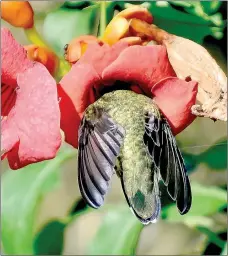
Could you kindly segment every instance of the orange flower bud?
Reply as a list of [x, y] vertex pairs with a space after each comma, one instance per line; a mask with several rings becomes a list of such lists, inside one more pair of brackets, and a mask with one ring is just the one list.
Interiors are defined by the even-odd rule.
[[[145, 41], [148, 42], [148, 37], [146, 33], [144, 33], [144, 29], [149, 29], [144, 25], [142, 29], [141, 27], [143, 26], [136, 24], [138, 28], [138, 26], [140, 26], [140, 30], [134, 30], [134, 28], [132, 28], [132, 20], [137, 20], [141, 22], [146, 24], [148, 27], [153, 22], [153, 18], [149, 11], [147, 9], [140, 6], [134, 6], [126, 9], [118, 13], [111, 21], [106, 28], [102, 40], [110, 45], [114, 45], [117, 41], [122, 40], [127, 37], [126, 41], [132, 45], [133, 44], [143, 44]], [[137, 39], [140, 38], [141, 40]]]
[[132, 6], [118, 13], [115, 17], [122, 17], [128, 20], [134, 18], [139, 19], [146, 22], [150, 24], [152, 24], [153, 20], [153, 16], [151, 14], [148, 10], [149, 9], [139, 6]]
[[32, 8], [29, 2], [27, 1], [1, 1], [1, 18], [3, 19], [12, 25], [16, 27], [21, 27], [26, 29], [28, 28], [32, 28], [34, 24], [34, 13]]
[[119, 41], [128, 43], [129, 46], [136, 45], [141, 45], [142, 43], [142, 41], [140, 37], [127, 37], [123, 38]]
[[57, 56], [53, 52], [48, 49], [44, 47], [40, 47], [35, 45], [29, 45], [24, 47], [26, 49], [27, 53], [27, 57], [31, 60], [33, 60], [41, 63], [47, 68], [51, 75], [54, 75], [57, 70], [59, 62], [59, 60]]
[[132, 35], [137, 36], [142, 35], [140, 36], [148, 39], [148, 41], [154, 40], [159, 43], [161, 43], [167, 36], [167, 32], [166, 32], [163, 30], [159, 29], [154, 25], [150, 25], [147, 23], [138, 19], [132, 19], [130, 22], [130, 31]]
[[126, 36], [128, 34], [129, 30], [129, 23], [126, 18], [120, 17], [114, 17], [112, 21], [107, 26], [102, 39], [104, 42], [110, 44], [108, 45], [112, 45], [114, 44], [122, 38]]
[[85, 36], [80, 36], [74, 39], [67, 45], [66, 46], [64, 50], [65, 50], [65, 60], [72, 64], [76, 63], [85, 52], [88, 46], [88, 44], [96, 42], [100, 44], [100, 45], [104, 44], [96, 37], [91, 35], [83, 35]]

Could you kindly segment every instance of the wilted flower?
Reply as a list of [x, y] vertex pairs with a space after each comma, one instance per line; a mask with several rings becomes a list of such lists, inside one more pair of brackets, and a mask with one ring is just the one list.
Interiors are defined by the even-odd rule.
[[11, 168], [17, 169], [32, 163], [37, 162], [55, 157], [57, 151], [61, 144], [60, 127], [60, 114], [56, 86], [56, 82], [42, 64], [28, 60], [26, 52], [24, 48], [16, 42], [11, 33], [7, 29], [1, 28], [1, 54], [2, 72], [1, 79], [2, 117], [1, 124], [2, 128], [1, 141], [1, 148], [4, 152], [2, 158], [7, 157]]

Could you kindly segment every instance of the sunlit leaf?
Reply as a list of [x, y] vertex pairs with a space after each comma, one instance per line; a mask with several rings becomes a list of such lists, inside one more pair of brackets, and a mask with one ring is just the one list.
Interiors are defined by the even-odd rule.
[[[187, 38], [199, 43], [202, 43], [205, 36], [211, 35], [217, 39], [221, 39], [223, 35], [223, 30], [224, 22], [222, 21], [222, 17], [220, 13], [217, 13], [212, 15], [208, 15], [204, 10], [200, 3], [193, 3], [193, 1], [176, 1], [172, 2], [164, 1], [153, 1], [148, 4], [148, 8], [152, 14], [154, 18], [154, 24], [162, 28], [170, 33]], [[182, 9], [179, 8], [182, 7]]]
[[208, 14], [212, 14], [218, 11], [222, 4], [222, 2], [218, 0], [215, 0], [211, 1], [201, 1], [200, 3], [204, 11]]
[[228, 243], [226, 242], [225, 244], [222, 252], [221, 255], [227, 255], [228, 254], [227, 251]]
[[222, 19], [222, 17], [220, 13], [216, 13], [215, 15], [207, 15], [209, 14], [213, 14], [218, 10], [221, 5], [219, 2], [220, 1], [210, 1], [212, 2], [216, 2], [213, 4], [201, 4], [204, 2], [198, 1], [171, 1], [170, 4], [174, 6], [178, 6], [183, 8], [183, 11], [197, 16], [204, 19], [206, 21], [211, 21], [214, 25], [219, 26], [220, 26], [223, 24]]
[[98, 27], [99, 5], [92, 5], [81, 10], [63, 7], [62, 7], [55, 11], [48, 14], [44, 20], [43, 33], [45, 39], [53, 49], [59, 56], [64, 56], [64, 46], [68, 43], [74, 38], [81, 35], [85, 35], [89, 34], [93, 35], [97, 35]]
[[134, 255], [138, 242], [139, 236], [141, 232], [143, 226], [138, 220], [131, 212], [127, 206], [123, 207], [117, 206], [108, 208], [103, 218], [102, 219], [102, 223], [93, 241], [89, 246], [87, 251], [88, 255], [130, 255]]
[[34, 223], [36, 218], [36, 214], [42, 201], [42, 199], [49, 191], [54, 189], [60, 183], [59, 170], [62, 163], [72, 157], [75, 157], [75, 151], [70, 149], [66, 149], [61, 151], [55, 159], [35, 164], [32, 164], [22, 169], [15, 171], [10, 170], [3, 174], [2, 181], [1, 213], [2, 229], [2, 242], [5, 253], [10, 254], [16, 254], [20, 255], [33, 254]]

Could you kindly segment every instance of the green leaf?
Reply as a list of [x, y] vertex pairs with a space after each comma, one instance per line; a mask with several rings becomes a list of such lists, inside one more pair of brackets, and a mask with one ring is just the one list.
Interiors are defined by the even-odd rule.
[[205, 11], [205, 7], [208, 11], [209, 9], [212, 13], [216, 12], [216, 8], [218, 11], [218, 8], [222, 5], [220, 5], [216, 3], [216, 5], [208, 5], [210, 4], [203, 5], [201, 1], [185, 1], [187, 2], [181, 1], [171, 1], [170, 4], [176, 6], [183, 7], [183, 10], [188, 13], [192, 14], [204, 19], [206, 21], [210, 21], [215, 24], [213, 25], [220, 26], [223, 24], [222, 19], [222, 17], [220, 13], [218, 13], [214, 15], [208, 15], [207, 11], [206, 13]]
[[207, 235], [209, 239], [210, 240], [208, 241], [213, 243], [222, 249], [224, 246], [225, 242], [217, 236], [218, 235], [209, 229], [203, 226], [200, 226], [196, 228], [198, 229], [198, 230], [203, 233]]
[[70, 149], [66, 149], [60, 151], [56, 158], [52, 160], [41, 162], [36, 164], [32, 164], [22, 169], [15, 171], [9, 170], [2, 176], [2, 196], [1, 200], [2, 206], [2, 214], [1, 218], [2, 224], [2, 242], [5, 254], [19, 254], [24, 255], [33, 253], [33, 238], [35, 234], [34, 225], [36, 218], [36, 214], [42, 201], [42, 199], [49, 191], [54, 189], [58, 184], [60, 180], [59, 174], [59, 170], [62, 163], [70, 158], [75, 157], [76, 151]]
[[62, 253], [64, 241], [64, 232], [66, 225], [65, 223], [61, 223], [61, 222], [57, 220], [49, 223], [39, 232], [35, 238], [34, 243], [34, 249], [35, 255], [61, 255]]
[[106, 10], [107, 24], [111, 21], [114, 16], [114, 12], [116, 7], [121, 5], [121, 1], [108, 1], [110, 2], [106, 2]]
[[201, 1], [201, 5], [202, 5], [204, 11], [208, 14], [212, 14], [218, 11], [222, 4], [222, 2], [218, 0], [217, 1], [215, 0], [211, 1]]
[[75, 8], [79, 8], [84, 5], [90, 2], [91, 1], [75, 1], [67, 0], [69, 1], [65, 1], [64, 6], [69, 7]]
[[196, 155], [185, 152], [182, 152], [186, 166], [188, 173], [189, 173], [193, 172], [196, 168], [198, 164], [202, 163], [202, 162], [207, 164], [209, 168], [213, 170], [214, 171], [222, 171], [226, 170], [227, 164], [227, 140], [219, 140], [205, 151], [200, 154]]
[[97, 35], [98, 27], [99, 15], [99, 5], [92, 5], [81, 10], [62, 7], [55, 11], [49, 13], [46, 17], [44, 21], [43, 32], [44, 37], [47, 42], [59, 56], [64, 56], [64, 46], [72, 40], [72, 39], [81, 35], [85, 35], [89, 34], [93, 35]]
[[225, 244], [222, 252], [221, 255], [227, 256], [228, 253], [227, 252], [228, 243], [226, 242]]
[[225, 170], [227, 166], [227, 140], [225, 140], [217, 143], [201, 154], [199, 157], [200, 162], [205, 162], [211, 169], [218, 170]]
[[[154, 24], [169, 32], [170, 33], [187, 38], [199, 43], [203, 42], [204, 37], [210, 35], [218, 39], [221, 39], [223, 35], [223, 30], [224, 22], [222, 21], [222, 17], [220, 13], [209, 15], [204, 11], [203, 6], [201, 6], [200, 2], [188, 1], [174, 1], [170, 2], [166, 1], [154, 1], [152, 2], [148, 2], [148, 9], [152, 14], [154, 18]], [[176, 7], [182, 7], [184, 10], [180, 10]]]
[[94, 239], [88, 248], [87, 253], [89, 255], [134, 255], [138, 242], [139, 236], [143, 227], [143, 226], [138, 220], [131, 212], [127, 206], [122, 207], [118, 206], [107, 209], [105, 213], [102, 223]]
[[81, 216], [88, 213], [92, 210], [92, 208], [86, 207], [82, 209], [81, 208], [81, 202], [85, 200], [81, 199], [74, 204], [78, 206], [74, 207], [74, 212], [70, 211], [68, 216], [62, 219], [57, 219], [50, 222], [45, 225], [36, 235], [33, 242], [33, 246], [35, 255], [62, 255], [63, 248], [64, 244], [64, 236], [65, 228], [74, 221]]
[[168, 206], [163, 209], [163, 216], [172, 222], [184, 222], [192, 226], [192, 223], [198, 224], [204, 222], [207, 227], [213, 223], [208, 223], [205, 219], [201, 221], [203, 216], [209, 216], [217, 212], [225, 206], [227, 202], [227, 196], [226, 191], [217, 187], [210, 186], [208, 187], [201, 184], [195, 183], [191, 183], [192, 191], [192, 205], [190, 211], [185, 215], [180, 215], [177, 210], [175, 205]]
[[189, 174], [195, 170], [197, 166], [198, 162], [197, 161], [197, 156], [195, 156], [195, 155], [184, 152], [182, 152], [182, 153], [186, 167], [186, 168], [188, 172], [188, 174]]

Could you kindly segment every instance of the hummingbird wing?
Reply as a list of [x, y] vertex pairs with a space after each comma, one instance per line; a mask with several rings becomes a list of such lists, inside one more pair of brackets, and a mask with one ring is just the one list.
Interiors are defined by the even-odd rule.
[[175, 138], [172, 133], [169, 125], [165, 119], [157, 119], [154, 115], [150, 114], [146, 120], [145, 128], [144, 141], [145, 144], [148, 148], [149, 153], [153, 160], [160, 173], [162, 179], [172, 200], [176, 201], [180, 214], [184, 214], [188, 212], [191, 206], [192, 199], [191, 194], [191, 188], [184, 161], [180, 151], [177, 145]]
[[85, 200], [91, 207], [96, 208], [100, 207], [104, 201], [104, 197], [108, 190], [111, 177], [114, 173], [114, 168], [117, 156], [119, 155], [120, 149], [123, 142], [125, 131], [122, 127], [113, 121], [109, 115], [103, 112], [97, 114], [96, 121], [87, 120], [85, 116], [82, 120], [79, 132], [78, 166], [78, 175], [79, 187], [82, 195]]

